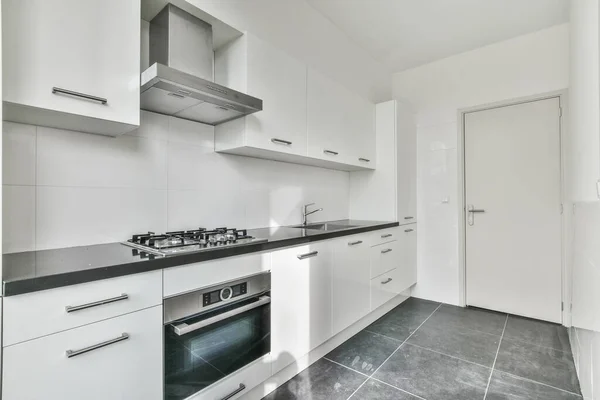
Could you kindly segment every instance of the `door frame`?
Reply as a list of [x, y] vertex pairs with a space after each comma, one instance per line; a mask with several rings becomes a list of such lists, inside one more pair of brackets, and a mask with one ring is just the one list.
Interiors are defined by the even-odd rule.
[[571, 315], [570, 311], [571, 285], [570, 263], [568, 259], [570, 250], [567, 246], [571, 238], [570, 227], [572, 212], [566, 212], [573, 207], [565, 203], [568, 198], [566, 191], [568, 186], [566, 171], [567, 161], [568, 137], [566, 133], [568, 125], [568, 89], [516, 98], [464, 108], [458, 110], [458, 144], [457, 149], [458, 171], [458, 187], [457, 200], [458, 212], [459, 278], [459, 306], [466, 307], [466, 267], [466, 211], [465, 140], [465, 115], [470, 113], [521, 104], [554, 98], [558, 98], [561, 112], [559, 131], [560, 151], [560, 182], [561, 202], [563, 206], [561, 217], [561, 299], [563, 305], [562, 316], [562, 324], [570, 327]]

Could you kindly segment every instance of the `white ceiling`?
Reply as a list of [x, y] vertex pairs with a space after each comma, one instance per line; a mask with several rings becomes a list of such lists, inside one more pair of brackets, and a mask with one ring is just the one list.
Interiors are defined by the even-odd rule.
[[404, 70], [493, 43], [508, 39], [568, 21], [569, 13], [569, 0], [305, 0], [340, 29], [353, 41], [368, 52], [392, 72]]

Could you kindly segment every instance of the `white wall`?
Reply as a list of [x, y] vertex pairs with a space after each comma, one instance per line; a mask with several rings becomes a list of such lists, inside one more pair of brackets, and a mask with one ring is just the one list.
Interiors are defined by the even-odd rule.
[[393, 75], [393, 96], [397, 99], [404, 99], [414, 106], [418, 128], [417, 152], [418, 160], [418, 194], [419, 248], [419, 282], [413, 293], [417, 296], [458, 305], [459, 299], [458, 241], [457, 136], [458, 132], [457, 117], [459, 109], [567, 88], [569, 80], [569, 24], [564, 24], [488, 46]]
[[225, 1], [205, 0], [187, 0], [192, 4], [241, 31], [248, 31], [280, 48], [293, 57], [344, 85], [348, 88], [375, 102], [385, 101], [391, 99], [391, 73], [371, 57], [367, 52], [356, 45], [332, 23], [303, 0], [229, 0]]
[[571, 114], [570, 125], [571, 141], [568, 176], [570, 183], [569, 202], [574, 204], [574, 214], [572, 218], [572, 240], [569, 261], [572, 272], [572, 294], [571, 343], [583, 395], [586, 400], [600, 399], [600, 290], [600, 253], [598, 244], [600, 240], [600, 204], [596, 192], [596, 181], [600, 176], [600, 133], [599, 34], [600, 9], [597, 0], [580, 0], [571, 2], [571, 38], [570, 71], [571, 78], [569, 94]]
[[224, 225], [241, 228], [286, 225], [300, 223], [301, 204], [315, 201], [324, 211], [311, 217], [314, 221], [348, 218], [349, 177], [347, 172], [214, 153], [214, 127], [143, 111], [141, 128], [131, 134], [115, 138], [5, 122], [3, 140], [3, 190], [4, 198], [3, 249], [5, 253], [21, 251], [120, 241], [137, 232], [188, 229], [200, 227], [213, 228]]

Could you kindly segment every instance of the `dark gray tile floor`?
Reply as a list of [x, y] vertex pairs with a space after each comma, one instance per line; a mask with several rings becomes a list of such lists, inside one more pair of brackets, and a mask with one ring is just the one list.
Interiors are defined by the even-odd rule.
[[457, 307], [414, 298], [410, 298], [300, 373], [265, 398], [269, 400], [326, 400], [330, 399], [375, 400], [564, 400], [582, 400], [566, 329], [560, 325], [479, 309]]

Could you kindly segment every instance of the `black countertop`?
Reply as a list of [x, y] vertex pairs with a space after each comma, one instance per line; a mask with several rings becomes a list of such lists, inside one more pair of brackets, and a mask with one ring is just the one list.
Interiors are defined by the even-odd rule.
[[8, 254], [3, 255], [3, 296], [10, 296], [127, 275], [238, 255], [264, 251], [316, 241], [398, 226], [399, 222], [385, 222], [354, 220], [328, 221], [350, 227], [334, 231], [325, 231], [285, 227], [252, 229], [247, 232], [251, 235], [268, 241], [232, 247], [215, 248], [207, 251], [165, 257], [157, 256], [136, 250], [120, 243], [113, 243]]

